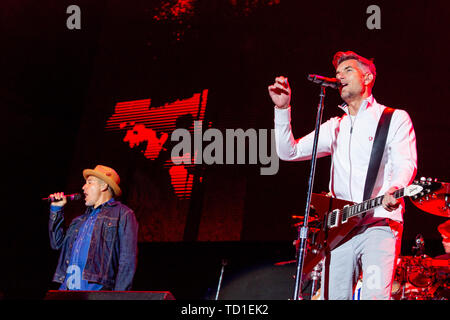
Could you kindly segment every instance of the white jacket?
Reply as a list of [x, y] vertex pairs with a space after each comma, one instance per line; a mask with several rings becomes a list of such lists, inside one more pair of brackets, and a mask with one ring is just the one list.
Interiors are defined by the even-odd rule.
[[[386, 107], [377, 103], [373, 96], [364, 100], [356, 116], [349, 116], [348, 108], [345, 104], [341, 108], [347, 113], [340, 117], [334, 117], [323, 123], [320, 128], [317, 156], [322, 157], [332, 155], [329, 188], [334, 197], [359, 203], [363, 201], [364, 188], [367, 170], [369, 164], [372, 146], [379, 119], [383, 111]], [[371, 198], [382, 195], [392, 186], [401, 188], [409, 185], [414, 178], [417, 170], [417, 163], [416, 140], [413, 125], [407, 111], [396, 109], [392, 116], [384, 154]], [[275, 137], [277, 153], [280, 159], [290, 161], [311, 160], [314, 137], [314, 131], [298, 140], [294, 139], [291, 128], [291, 115], [290, 108], [286, 109], [275, 108]], [[379, 207], [374, 210], [374, 218], [389, 218], [396, 221], [403, 222], [404, 201], [399, 208], [391, 212]]]

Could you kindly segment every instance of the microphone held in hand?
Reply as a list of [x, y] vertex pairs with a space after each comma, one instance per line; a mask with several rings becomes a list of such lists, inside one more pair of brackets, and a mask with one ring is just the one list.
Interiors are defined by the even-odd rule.
[[325, 87], [330, 87], [334, 89], [338, 89], [341, 85], [341, 83], [338, 79], [334, 78], [330, 78], [321, 76], [319, 75], [312, 74], [308, 75], [308, 80]]
[[[65, 198], [69, 201], [73, 201], [80, 200], [81, 198], [81, 194], [77, 193], [72, 194], [64, 195]], [[62, 200], [60, 199], [56, 199], [53, 197], [49, 197], [47, 198], [42, 198], [42, 201], [53, 202]]]

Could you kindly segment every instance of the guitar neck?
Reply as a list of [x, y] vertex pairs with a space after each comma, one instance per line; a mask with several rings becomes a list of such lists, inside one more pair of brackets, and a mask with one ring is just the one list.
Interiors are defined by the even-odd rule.
[[[349, 218], [360, 215], [370, 210], [382, 205], [384, 195], [364, 201], [358, 204], [347, 205], [341, 209], [336, 209], [328, 213], [326, 224], [328, 229], [339, 227], [343, 224], [346, 223]], [[439, 190], [444, 190], [443, 183], [436, 181], [432, 182], [431, 178], [426, 179], [421, 177], [420, 182], [416, 181], [407, 187], [396, 190], [393, 194], [394, 198], [399, 199], [406, 196], [411, 197], [414, 201], [430, 193], [439, 192]]]
[[[351, 206], [345, 207], [342, 209], [344, 217], [348, 218], [356, 216], [366, 212], [377, 207], [381, 205], [384, 197], [384, 195], [373, 198]], [[396, 199], [400, 199], [400, 198], [404, 197], [404, 188], [403, 188], [396, 190], [393, 195]]]

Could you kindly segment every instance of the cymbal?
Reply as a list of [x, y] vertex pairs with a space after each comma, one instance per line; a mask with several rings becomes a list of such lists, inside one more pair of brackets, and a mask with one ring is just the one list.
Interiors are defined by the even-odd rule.
[[434, 215], [442, 216], [446, 217], [450, 217], [450, 183], [440, 182], [443, 186], [438, 190], [437, 190], [424, 197], [415, 200], [411, 198], [412, 203], [421, 210]]
[[448, 259], [437, 259], [426, 256], [401, 256], [399, 266], [421, 266], [425, 267], [444, 268], [450, 268], [450, 260]]
[[437, 259], [429, 258], [425, 258], [422, 260], [422, 264], [427, 267], [444, 268], [450, 268], [450, 260], [446, 259]]

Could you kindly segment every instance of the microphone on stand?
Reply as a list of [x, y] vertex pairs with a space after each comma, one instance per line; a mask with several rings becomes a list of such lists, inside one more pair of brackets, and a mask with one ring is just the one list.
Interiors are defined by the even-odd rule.
[[311, 74], [309, 75], [308, 76], [308, 80], [325, 87], [329, 87], [334, 89], [338, 89], [341, 85], [341, 81], [335, 78], [330, 78], [321, 76], [319, 75]]
[[416, 252], [415, 256], [422, 256], [424, 252], [425, 242], [423, 236], [420, 234], [418, 234], [415, 239], [415, 243], [416, 245], [411, 249]]
[[[81, 198], [81, 194], [77, 193], [72, 194], [64, 195], [65, 198], [69, 201], [73, 201], [80, 200]], [[48, 198], [42, 198], [42, 201], [52, 202], [59, 201], [62, 199], [56, 200], [55, 198], [51, 197], [46, 197]]]

